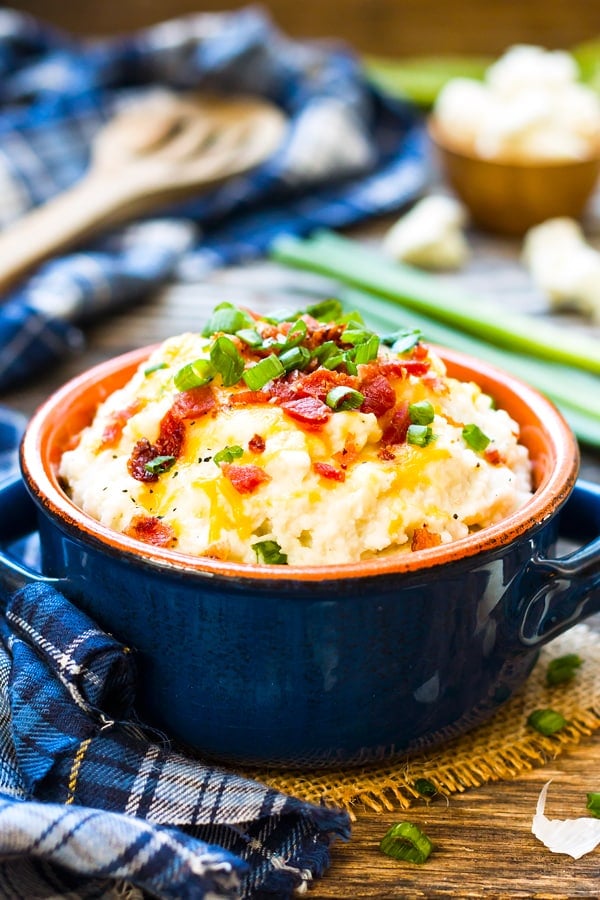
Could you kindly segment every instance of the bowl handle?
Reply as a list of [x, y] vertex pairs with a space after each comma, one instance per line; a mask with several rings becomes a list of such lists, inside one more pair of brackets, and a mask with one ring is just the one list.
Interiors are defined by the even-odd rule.
[[577, 623], [600, 610], [600, 485], [580, 479], [576, 484], [568, 501], [560, 515], [560, 536], [569, 540], [588, 541], [580, 548], [560, 558], [549, 559], [536, 554], [528, 564], [519, 586], [521, 624], [519, 632], [520, 643], [529, 647], [545, 644]]
[[[26, 489], [20, 474], [16, 472], [0, 481], [0, 510], [6, 511], [0, 517], [0, 542], [15, 541], [35, 531], [37, 527], [36, 508]], [[0, 591], [12, 592], [31, 582], [43, 582], [59, 587], [64, 583], [62, 579], [46, 577], [20, 562], [0, 547]]]

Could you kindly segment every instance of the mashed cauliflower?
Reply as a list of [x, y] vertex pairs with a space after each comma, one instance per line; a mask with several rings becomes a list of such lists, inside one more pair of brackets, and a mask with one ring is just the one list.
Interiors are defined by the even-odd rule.
[[240, 562], [304, 565], [347, 563], [391, 552], [412, 552], [461, 538], [510, 514], [526, 501], [531, 493], [530, 466], [526, 448], [518, 442], [518, 425], [473, 383], [463, 383], [447, 376], [443, 362], [410, 330], [380, 340], [355, 317], [344, 318], [333, 300], [281, 322], [262, 319], [227, 304], [218, 307], [203, 334], [184, 334], [167, 340], [138, 370], [131, 381], [101, 404], [91, 425], [81, 433], [77, 446], [63, 454], [59, 473], [74, 503], [105, 525], [138, 539], [189, 554]]

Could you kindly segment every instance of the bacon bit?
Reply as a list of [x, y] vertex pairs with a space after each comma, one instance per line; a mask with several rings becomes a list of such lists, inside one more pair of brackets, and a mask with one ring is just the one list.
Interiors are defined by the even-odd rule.
[[339, 345], [342, 343], [342, 334], [346, 327], [344, 324], [329, 324], [323, 325], [317, 321], [314, 325], [305, 319], [307, 326], [307, 334], [303, 344], [311, 351], [328, 341], [332, 341]]
[[317, 429], [323, 426], [329, 419], [332, 414], [331, 410], [325, 403], [315, 398], [307, 397], [297, 399], [288, 401], [282, 403], [281, 407], [286, 415], [308, 428], [312, 428]]
[[249, 441], [248, 445], [248, 449], [252, 452], [258, 454], [263, 453], [265, 449], [266, 445], [265, 439], [259, 434], [255, 434]]
[[346, 477], [344, 472], [327, 463], [321, 462], [313, 462], [313, 468], [316, 473], [325, 478], [340, 482], [344, 482]]
[[250, 464], [246, 465], [238, 465], [226, 463], [221, 466], [222, 473], [227, 478], [238, 493], [243, 494], [253, 493], [261, 484], [270, 480], [270, 476], [266, 473], [264, 469], [258, 466]]
[[253, 391], [249, 390], [247, 391], [239, 391], [231, 394], [229, 400], [230, 404], [239, 405], [263, 404], [269, 402], [271, 398], [271, 394], [268, 392], [259, 390]]
[[158, 517], [140, 515], [134, 517], [131, 521], [125, 533], [129, 536], [134, 538], [156, 546], [172, 546], [176, 541], [176, 536], [171, 526], [163, 522]]
[[294, 385], [296, 395], [299, 397], [311, 397], [324, 401], [329, 391], [333, 388], [339, 386], [349, 387], [358, 390], [359, 380], [356, 376], [351, 376], [345, 373], [332, 370], [322, 369], [317, 370], [301, 377]]
[[178, 419], [185, 419], [198, 418], [208, 413], [215, 405], [215, 398], [212, 390], [210, 386], [206, 385], [199, 387], [193, 388], [178, 394], [171, 409], [172, 415]]
[[147, 438], [143, 438], [137, 441], [127, 462], [128, 473], [136, 480], [144, 482], [153, 482], [158, 480], [158, 474], [150, 472], [145, 468], [146, 464], [158, 456], [161, 455], [155, 445], [151, 444]]
[[269, 386], [269, 396], [274, 399], [277, 403], [281, 403], [292, 400], [297, 396], [293, 385], [287, 379], [277, 378], [272, 381]]
[[145, 465], [158, 456], [173, 456], [177, 458], [181, 453], [185, 437], [184, 419], [199, 418], [208, 413], [215, 405], [215, 398], [211, 388], [207, 386], [203, 386], [179, 393], [171, 407], [163, 417], [159, 427], [159, 435], [155, 444], [151, 444], [147, 438], [143, 438], [136, 443], [127, 464], [130, 475], [138, 481], [148, 482], [157, 480], [158, 475], [147, 471]]
[[390, 360], [382, 362], [378, 365], [383, 375], [394, 375], [401, 378], [405, 378], [409, 375], [422, 376], [426, 374], [430, 367], [430, 362], [428, 359], [424, 361], [411, 359], [412, 360]]
[[505, 459], [498, 449], [499, 448], [488, 447], [484, 452], [484, 458], [492, 465], [499, 465], [505, 463]]
[[174, 456], [176, 458], [180, 455], [185, 437], [185, 426], [182, 420], [174, 415], [172, 407], [163, 417], [160, 423], [159, 434], [155, 447], [157, 456], [162, 455]]
[[388, 445], [401, 444], [405, 443], [408, 430], [411, 423], [407, 403], [403, 403], [397, 407], [393, 414], [389, 423], [382, 436], [381, 441], [382, 446]]
[[384, 446], [379, 449], [378, 454], [378, 458], [384, 461], [391, 461], [395, 459], [395, 453], [391, 450], [389, 446]]
[[103, 431], [101, 446], [102, 448], [114, 446], [120, 439], [124, 428], [130, 418], [139, 411], [141, 405], [140, 401], [136, 401], [125, 408], [112, 413]]
[[413, 359], [417, 360], [422, 360], [428, 358], [429, 350], [427, 346], [420, 342], [419, 342], [413, 347], [411, 355]]
[[429, 531], [426, 525], [415, 528], [411, 542], [411, 551], [416, 551], [430, 548], [438, 546], [441, 544], [441, 538], [440, 534]]
[[364, 401], [360, 407], [360, 411], [364, 413], [374, 413], [378, 418], [388, 411], [393, 408], [396, 402], [396, 396], [394, 391], [388, 380], [382, 374], [377, 374], [374, 378], [361, 385], [361, 391], [365, 397]]

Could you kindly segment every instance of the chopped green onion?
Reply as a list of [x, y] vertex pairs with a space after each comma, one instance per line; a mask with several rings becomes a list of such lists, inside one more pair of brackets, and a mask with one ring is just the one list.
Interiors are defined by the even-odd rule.
[[278, 357], [274, 354], [270, 354], [269, 356], [261, 360], [251, 367], [246, 369], [242, 376], [247, 386], [252, 390], [259, 390], [271, 380], [284, 374], [285, 370]]
[[226, 446], [215, 454], [213, 458], [213, 462], [218, 465], [222, 463], [230, 463], [239, 458], [243, 455], [244, 451], [242, 447], [237, 445], [229, 445], [231, 446]]
[[185, 391], [208, 384], [214, 377], [216, 372], [211, 362], [206, 359], [201, 358], [184, 366], [178, 371], [174, 377], [174, 381], [176, 388], [180, 391]]
[[591, 811], [593, 816], [600, 818], [600, 792], [588, 792], [587, 795], [587, 801], [586, 808]]
[[369, 340], [373, 336], [373, 332], [363, 327], [365, 326], [358, 327], [358, 323], [350, 323], [343, 332], [342, 337], [343, 342], [355, 345], [361, 344]]
[[283, 565], [287, 564], [287, 554], [283, 553], [279, 544], [273, 540], [265, 540], [251, 544], [254, 549], [259, 563], [268, 564]]
[[157, 363], [148, 367], [144, 371], [144, 375], [147, 376], [159, 370], [165, 369], [169, 367], [166, 362], [162, 361], [162, 362]]
[[298, 311], [287, 308], [281, 308], [271, 312], [267, 315], [263, 315], [263, 319], [270, 324], [277, 325], [283, 322], [290, 321], [298, 317]]
[[407, 352], [413, 348], [419, 341], [422, 336], [422, 331], [418, 328], [400, 328], [400, 329], [382, 336], [381, 340], [384, 345], [391, 347], [392, 351], [399, 355]]
[[230, 334], [234, 334], [240, 330], [247, 328], [251, 328], [253, 324], [252, 318], [242, 310], [226, 302], [219, 305], [214, 309], [210, 319], [202, 333], [205, 338], [215, 333], [221, 332]]
[[305, 347], [299, 346], [295, 346], [279, 355], [279, 360], [286, 372], [289, 372], [293, 369], [301, 370], [307, 366], [311, 359], [311, 352]]
[[146, 462], [144, 467], [146, 471], [152, 474], [161, 474], [169, 470], [176, 463], [176, 457], [171, 455], [160, 455]]
[[421, 864], [427, 860], [433, 849], [433, 845], [427, 836], [415, 825], [409, 822], [401, 822], [389, 829], [380, 843], [380, 850], [385, 854], [395, 859], [408, 861]]
[[470, 448], [477, 452], [481, 452], [486, 449], [490, 442], [490, 440], [481, 430], [476, 424], [466, 424], [462, 430], [462, 435], [465, 442]]
[[353, 361], [357, 364], [365, 364], [377, 358], [379, 347], [379, 337], [372, 333], [367, 340], [355, 347], [353, 355]]
[[287, 350], [297, 346], [306, 338], [307, 330], [306, 323], [301, 319], [297, 319], [291, 327], [287, 335], [283, 349]]
[[532, 712], [527, 719], [527, 723], [541, 734], [548, 736], [560, 731], [566, 724], [565, 718], [559, 713], [551, 709], [539, 709]]
[[231, 386], [237, 383], [240, 379], [244, 370], [245, 365], [244, 360], [234, 343], [228, 337], [221, 335], [215, 341], [210, 350], [210, 359], [215, 369], [221, 376], [222, 382], [225, 387]]
[[305, 312], [317, 321], [328, 322], [339, 320], [343, 312], [341, 302], [334, 298], [330, 298], [315, 304], [306, 307]]
[[419, 778], [414, 782], [413, 786], [416, 791], [423, 796], [428, 797], [432, 797], [438, 792], [432, 782], [427, 779], [423, 778]]
[[435, 413], [433, 406], [429, 400], [424, 400], [409, 404], [408, 411], [410, 420], [413, 424], [422, 425], [430, 425], [434, 420]]
[[325, 341], [324, 343], [316, 347], [312, 352], [312, 357], [318, 360], [322, 365], [325, 360], [332, 356], [339, 354], [340, 351], [337, 345], [334, 341]]
[[570, 681], [575, 677], [576, 671], [582, 664], [582, 659], [576, 653], [570, 653], [554, 659], [549, 663], [546, 672], [546, 681], [548, 685], [556, 685]]
[[433, 433], [430, 425], [412, 424], [408, 428], [406, 438], [408, 443], [414, 445], [424, 447], [428, 445], [433, 439]]
[[262, 345], [262, 337], [254, 328], [242, 328], [235, 333], [238, 338], [244, 342], [244, 343], [252, 348], [258, 347]]
[[335, 411], [342, 411], [360, 408], [365, 398], [362, 393], [352, 388], [340, 385], [330, 390], [327, 394], [325, 401], [328, 406]]

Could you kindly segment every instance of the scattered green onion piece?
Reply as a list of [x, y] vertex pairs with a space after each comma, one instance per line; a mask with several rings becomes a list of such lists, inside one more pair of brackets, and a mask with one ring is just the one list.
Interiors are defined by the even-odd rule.
[[591, 812], [594, 817], [600, 818], [600, 792], [588, 792], [587, 795], [587, 801], [586, 808]]
[[220, 465], [222, 463], [230, 463], [239, 458], [243, 455], [244, 451], [242, 447], [237, 445], [226, 446], [214, 455], [213, 461], [216, 465]]
[[294, 309], [284, 307], [273, 311], [268, 314], [263, 316], [264, 321], [274, 325], [277, 325], [283, 322], [294, 320], [298, 315], [298, 310], [292, 310]]
[[321, 360], [321, 365], [328, 370], [335, 370], [338, 366], [347, 361], [346, 354], [338, 348], [336, 353], [332, 353]]
[[400, 328], [400, 329], [382, 336], [381, 341], [384, 345], [391, 347], [392, 351], [399, 355], [408, 352], [418, 343], [422, 336], [422, 331], [418, 328]]
[[413, 424], [422, 425], [430, 425], [434, 420], [435, 413], [433, 406], [429, 400], [424, 400], [409, 404], [408, 411], [410, 420]]
[[350, 387], [340, 385], [330, 390], [327, 394], [325, 400], [326, 404], [334, 411], [342, 411], [356, 409], [360, 407], [364, 401], [364, 395], [360, 392]]
[[279, 544], [273, 540], [265, 540], [251, 544], [255, 552], [259, 563], [268, 564], [283, 565], [287, 564], [287, 554], [283, 553]]
[[144, 369], [144, 375], [147, 376], [159, 370], [163, 369], [168, 368], [167, 363], [163, 361], [150, 366]]
[[566, 724], [565, 718], [559, 713], [551, 709], [536, 709], [528, 716], [527, 723], [537, 731], [543, 735], [548, 736], [560, 731]]
[[269, 356], [261, 360], [251, 367], [245, 370], [242, 377], [249, 389], [254, 390], [259, 390], [271, 380], [284, 374], [285, 369], [278, 357], [274, 354], [270, 354]]
[[477, 452], [481, 452], [486, 449], [490, 442], [490, 440], [481, 430], [476, 424], [466, 424], [462, 430], [462, 435], [465, 442], [470, 448]]
[[315, 304], [306, 307], [305, 312], [318, 321], [325, 322], [338, 321], [343, 313], [342, 305], [338, 299], [330, 298]]
[[294, 369], [301, 370], [307, 366], [311, 359], [311, 353], [307, 348], [299, 346], [295, 346], [290, 349], [280, 354], [279, 359], [286, 372], [289, 372]]
[[433, 845], [427, 836], [415, 825], [409, 822], [401, 822], [391, 827], [380, 842], [380, 850], [385, 854], [397, 860], [404, 860], [420, 864], [424, 863], [430, 855], [433, 849]]
[[353, 360], [356, 364], [365, 364], [377, 358], [379, 347], [379, 337], [372, 333], [367, 340], [356, 346], [354, 351]]
[[184, 366], [178, 371], [174, 377], [174, 381], [176, 388], [180, 391], [188, 390], [208, 384], [214, 377], [216, 373], [211, 361], [201, 358]]
[[253, 321], [249, 315], [242, 310], [229, 303], [222, 303], [215, 308], [202, 334], [205, 338], [215, 333], [221, 332], [230, 334], [234, 334], [243, 329], [252, 327]]
[[285, 350], [298, 346], [306, 338], [307, 330], [306, 324], [303, 319], [299, 319], [294, 322], [286, 336], [284, 347]]
[[427, 779], [423, 778], [419, 778], [414, 782], [413, 786], [416, 791], [423, 796], [428, 797], [432, 797], [438, 792], [432, 782]]
[[258, 347], [262, 345], [262, 339], [260, 334], [253, 328], [242, 328], [236, 332], [236, 336], [247, 345], [252, 348]]
[[216, 371], [220, 374], [223, 385], [227, 387], [234, 385], [240, 380], [245, 366], [244, 360], [234, 343], [228, 337], [221, 335], [215, 341], [210, 350], [210, 359]]
[[316, 347], [312, 352], [312, 357], [318, 360], [322, 365], [325, 360], [332, 356], [339, 354], [339, 349], [337, 345], [334, 341], [327, 341]]
[[414, 445], [424, 447], [428, 445], [433, 439], [433, 433], [431, 427], [428, 425], [412, 424], [408, 427], [406, 439], [408, 443]]
[[176, 457], [171, 455], [165, 455], [161, 456], [158, 456], [146, 463], [144, 467], [147, 472], [158, 475], [168, 471], [176, 463]]
[[364, 326], [358, 327], [358, 323], [350, 323], [343, 332], [342, 337], [343, 342], [354, 345], [358, 345], [366, 342], [373, 336], [373, 332], [364, 328]]
[[546, 683], [551, 686], [571, 681], [575, 677], [576, 671], [582, 664], [582, 660], [577, 654], [571, 653], [553, 659], [548, 665], [546, 672]]

